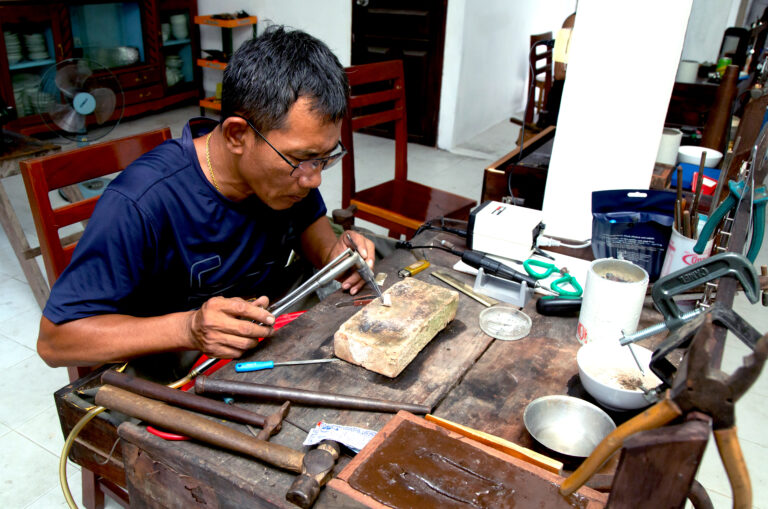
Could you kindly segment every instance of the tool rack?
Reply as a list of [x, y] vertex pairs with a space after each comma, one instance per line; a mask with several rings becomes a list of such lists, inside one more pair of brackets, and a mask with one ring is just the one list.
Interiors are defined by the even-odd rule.
[[[222, 50], [226, 55], [231, 57], [233, 53], [233, 47], [232, 30], [239, 27], [252, 26], [254, 37], [256, 34], [256, 24], [258, 20], [258, 16], [251, 16], [233, 19], [222, 19], [214, 18], [213, 15], [194, 16], [194, 24], [220, 27], [222, 34]], [[201, 110], [201, 115], [204, 115], [205, 109], [209, 109], [217, 111], [221, 111], [221, 101], [219, 97], [212, 96], [201, 99], [199, 103]], [[210, 60], [202, 58], [197, 58], [197, 65], [204, 68], [208, 68], [223, 71], [226, 67], [228, 63], [215, 60]]]

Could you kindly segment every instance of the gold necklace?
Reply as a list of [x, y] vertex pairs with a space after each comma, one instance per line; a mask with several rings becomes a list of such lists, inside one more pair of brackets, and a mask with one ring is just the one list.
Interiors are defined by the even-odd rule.
[[209, 144], [211, 136], [214, 133], [211, 131], [206, 138], [206, 156], [209, 172], [212, 182], [214, 186], [217, 191], [221, 192], [221, 191], [216, 181], [210, 157]]

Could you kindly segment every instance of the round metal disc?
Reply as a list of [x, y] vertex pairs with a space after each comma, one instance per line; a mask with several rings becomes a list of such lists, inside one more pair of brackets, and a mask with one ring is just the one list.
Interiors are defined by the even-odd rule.
[[517, 340], [527, 336], [530, 331], [532, 323], [530, 317], [515, 307], [501, 304], [487, 308], [480, 313], [479, 318], [480, 327], [486, 334], [500, 340]]

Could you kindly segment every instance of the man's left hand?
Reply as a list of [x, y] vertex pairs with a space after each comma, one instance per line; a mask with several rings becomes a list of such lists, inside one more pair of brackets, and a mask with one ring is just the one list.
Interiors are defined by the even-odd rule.
[[[359, 251], [360, 255], [372, 270], [374, 266], [375, 256], [375, 247], [372, 241], [360, 234], [351, 230], [349, 231], [344, 231], [335, 244], [332, 249], [329, 257], [329, 261], [337, 256], [349, 247], [345, 240], [347, 233], [351, 236]], [[349, 290], [351, 295], [355, 295], [366, 283], [362, 278], [359, 273], [355, 270], [348, 276], [341, 280], [342, 289]]]

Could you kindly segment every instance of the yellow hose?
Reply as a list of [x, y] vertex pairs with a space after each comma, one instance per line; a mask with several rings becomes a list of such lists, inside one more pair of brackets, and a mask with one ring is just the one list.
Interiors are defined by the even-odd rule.
[[106, 409], [105, 407], [97, 406], [88, 411], [85, 416], [79, 420], [70, 432], [65, 442], [59, 464], [59, 479], [66, 502], [71, 509], [77, 509], [77, 506], [72, 496], [69, 488], [66, 474], [67, 460], [69, 452], [77, 436], [84, 426], [95, 417]]
[[[59, 478], [63, 494], [70, 509], [78, 509], [70, 490], [69, 487], [66, 474], [67, 461], [69, 453], [76, 438], [82, 429], [96, 416], [107, 409], [102, 406], [98, 406], [92, 408], [77, 422], [68, 435], [63, 448], [59, 463]], [[191, 372], [184, 377], [167, 386], [175, 389], [184, 385], [200, 373], [194, 368]], [[122, 372], [128, 364], [124, 364], [115, 371]]]

